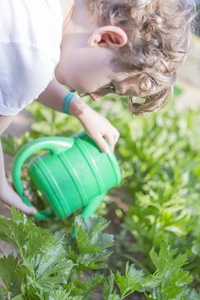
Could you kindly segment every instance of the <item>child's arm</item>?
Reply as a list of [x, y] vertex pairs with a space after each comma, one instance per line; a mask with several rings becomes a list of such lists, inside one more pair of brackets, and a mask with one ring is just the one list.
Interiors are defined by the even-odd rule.
[[[0, 142], [0, 201], [1, 201], [10, 206], [11, 206], [13, 203], [15, 207], [28, 214], [34, 214], [38, 211], [33, 207], [30, 207], [25, 204], [15, 191], [12, 186], [13, 185], [9, 183], [6, 178], [3, 154], [1, 143], [1, 140]], [[12, 121], [14, 117], [10, 117], [2, 116], [0, 114], [0, 136], [10, 124]]]
[[[105, 118], [91, 108], [84, 102], [80, 99], [78, 95], [75, 94], [70, 103], [69, 108], [69, 113], [79, 119], [83, 126], [86, 131], [97, 144], [102, 151], [107, 152], [107, 144], [103, 138], [104, 136], [110, 145], [112, 150], [114, 150], [114, 147], [117, 142], [119, 137], [119, 133], [117, 129]], [[65, 97], [69, 91], [55, 80], [53, 80], [48, 86], [45, 91], [41, 94], [37, 100], [47, 106], [58, 111], [63, 112], [63, 102]]]

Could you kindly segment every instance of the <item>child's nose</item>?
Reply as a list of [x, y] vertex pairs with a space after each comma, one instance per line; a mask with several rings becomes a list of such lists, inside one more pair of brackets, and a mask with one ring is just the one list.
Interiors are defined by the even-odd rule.
[[98, 101], [105, 95], [94, 93], [90, 93], [92, 94], [89, 94], [92, 100], [94, 101]]
[[95, 101], [97, 101], [101, 99], [103, 97], [108, 94], [113, 93], [113, 91], [108, 88], [104, 88], [106, 89], [97, 90], [99, 91], [92, 93], [89, 94], [91, 98]]

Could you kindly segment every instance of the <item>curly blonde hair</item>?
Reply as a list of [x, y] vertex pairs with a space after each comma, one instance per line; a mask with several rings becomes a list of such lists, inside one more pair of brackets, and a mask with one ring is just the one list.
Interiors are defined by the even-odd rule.
[[192, 26], [194, 17], [196, 12], [193, 2], [189, 4], [189, 0], [85, 0], [88, 11], [92, 20], [99, 26], [111, 25], [118, 26], [124, 30], [128, 37], [128, 43], [119, 50], [114, 60], [121, 64], [128, 73], [130, 77], [123, 84], [124, 90], [133, 90], [138, 96], [142, 101], [137, 102], [137, 98], [129, 97], [129, 108], [133, 115], [139, 115], [159, 110], [166, 105], [171, 97], [173, 89], [173, 85], [177, 76], [177, 72], [186, 59], [190, 50]]

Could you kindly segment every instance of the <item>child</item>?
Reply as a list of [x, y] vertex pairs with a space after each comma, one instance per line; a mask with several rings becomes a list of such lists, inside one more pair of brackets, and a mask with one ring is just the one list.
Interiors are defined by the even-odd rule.
[[[187, 0], [55, 0], [0, 0], [0, 135], [8, 127], [16, 114], [35, 99], [53, 109], [70, 114], [78, 118], [87, 132], [94, 140], [103, 152], [107, 150], [104, 136], [113, 150], [119, 136], [118, 131], [102, 116], [93, 110], [78, 97], [88, 95], [95, 101], [109, 93], [129, 96], [129, 107], [134, 116], [158, 110], [166, 104], [171, 93], [173, 84], [176, 78], [177, 71], [184, 61], [189, 51], [190, 43], [191, 22], [195, 13], [193, 6], [188, 4]], [[0, 149], [0, 200], [9, 205], [13, 204], [25, 213], [32, 214], [36, 213], [36, 209], [25, 205], [6, 179], [5, 174], [2, 149]], [[143, 102], [132, 101], [134, 95], [143, 98]], [[69, 86], [68, 91], [63, 85]]]

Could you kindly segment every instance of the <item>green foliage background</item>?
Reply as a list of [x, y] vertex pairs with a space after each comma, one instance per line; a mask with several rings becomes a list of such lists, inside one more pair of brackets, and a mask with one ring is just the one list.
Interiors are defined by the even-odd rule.
[[[175, 87], [175, 98], [165, 110], [151, 115], [147, 118], [133, 118], [126, 105], [127, 101], [126, 97], [104, 97], [101, 103], [92, 103], [88, 98], [84, 99], [96, 110], [109, 119], [120, 132], [120, 138], [115, 150], [122, 172], [122, 183], [117, 188], [111, 189], [96, 213], [110, 219], [111, 223], [108, 228], [115, 236], [115, 242], [112, 248], [113, 253], [107, 259], [107, 270], [105, 274], [111, 272], [104, 283], [104, 288], [102, 292], [102, 299], [125, 299], [139, 293], [141, 299], [189, 299], [193, 300], [200, 299], [199, 292], [200, 250], [200, 229], [199, 225], [200, 205], [199, 197], [200, 193], [200, 185], [199, 181], [200, 169], [200, 109], [177, 112], [174, 105], [175, 100], [182, 91]], [[37, 103], [33, 103], [28, 109], [36, 120], [31, 126], [32, 131], [24, 134], [19, 138], [10, 137], [2, 139], [4, 151], [12, 155], [24, 144], [38, 137], [59, 135], [64, 136], [70, 136], [81, 131], [82, 127], [74, 117], [58, 113], [44, 107]], [[70, 231], [79, 212], [67, 219], [43, 222], [30, 218], [37, 225], [53, 233], [57, 231]], [[85, 295], [78, 295], [84, 299], [90, 299]], [[58, 299], [53, 297], [43, 299]], [[88, 290], [88, 295], [92, 292]]]

